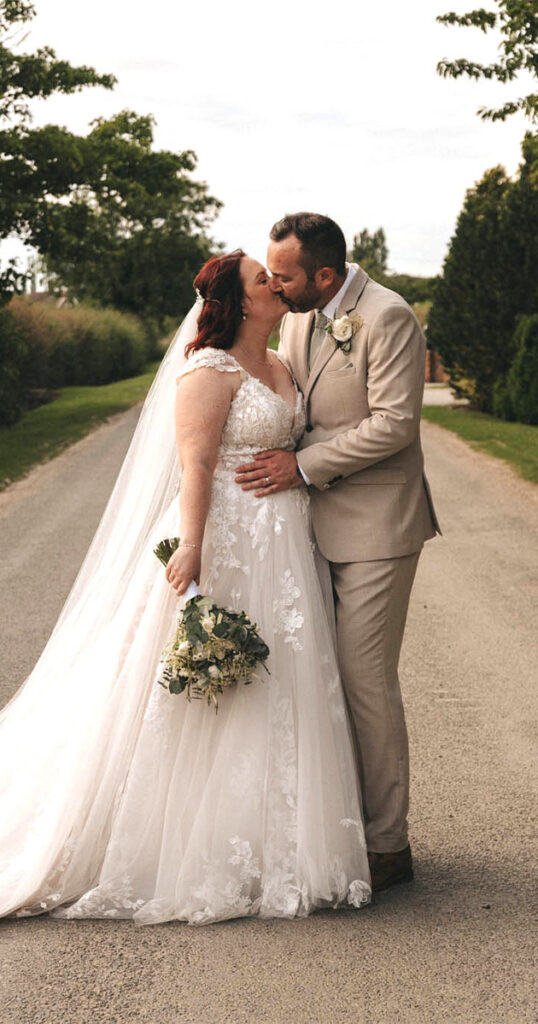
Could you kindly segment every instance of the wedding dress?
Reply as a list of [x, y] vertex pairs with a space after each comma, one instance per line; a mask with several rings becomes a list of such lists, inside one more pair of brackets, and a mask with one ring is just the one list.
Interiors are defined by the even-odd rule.
[[[234, 483], [234, 469], [261, 450], [278, 447], [293, 450], [305, 427], [302, 397], [297, 390], [294, 408], [222, 350], [205, 348], [187, 359], [178, 376], [209, 366], [222, 373], [240, 373], [240, 381], [222, 435], [203, 544], [200, 589], [219, 605], [246, 610], [269, 646], [268, 670], [251, 683], [224, 690], [216, 713], [203, 702], [172, 694], [154, 682], [160, 652], [173, 633], [184, 599], [176, 596], [152, 550], [158, 540], [181, 534], [177, 492], [154, 524], [121, 600], [110, 613], [97, 642], [79, 658], [75, 677], [58, 698], [58, 713], [71, 700], [76, 728], [67, 729], [60, 754], [56, 748], [48, 798], [22, 818], [12, 800], [13, 829], [0, 817], [0, 913], [25, 916], [45, 912], [59, 918], [130, 918], [139, 926], [177, 919], [199, 925], [241, 916], [302, 917], [317, 907], [365, 906], [371, 894], [354, 751], [334, 650], [334, 639], [319, 580], [310, 530], [306, 489], [302, 487], [257, 499]], [[9, 784], [6, 803], [0, 803], [0, 816], [9, 814]], [[68, 789], [70, 772], [76, 772], [77, 788]]]

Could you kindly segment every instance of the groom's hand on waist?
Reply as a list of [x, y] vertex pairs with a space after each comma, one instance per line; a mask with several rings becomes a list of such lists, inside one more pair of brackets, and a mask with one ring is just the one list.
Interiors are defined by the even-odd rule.
[[299, 486], [304, 483], [298, 465], [295, 453], [284, 450], [269, 450], [256, 455], [252, 463], [240, 465], [236, 469], [235, 481], [245, 490], [255, 490], [254, 497], [263, 497], [267, 495]]

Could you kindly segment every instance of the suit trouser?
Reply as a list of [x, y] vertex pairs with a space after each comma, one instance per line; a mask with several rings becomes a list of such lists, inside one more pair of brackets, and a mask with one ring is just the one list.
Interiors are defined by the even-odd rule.
[[398, 675], [398, 664], [410, 594], [420, 555], [420, 551], [398, 558], [348, 563], [330, 563], [335, 600], [338, 650], [341, 675], [355, 730], [367, 844], [369, 851], [392, 852], [403, 849], [408, 843], [407, 818], [409, 802], [409, 770], [408, 739]]

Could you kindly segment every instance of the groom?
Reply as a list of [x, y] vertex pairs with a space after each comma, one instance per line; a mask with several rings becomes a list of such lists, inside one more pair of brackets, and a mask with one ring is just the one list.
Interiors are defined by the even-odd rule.
[[336, 609], [338, 653], [343, 683], [355, 727], [368, 851], [373, 888], [378, 891], [414, 877], [407, 828], [409, 793], [408, 741], [397, 669], [410, 593], [423, 543], [440, 531], [425, 475], [419, 430], [424, 379], [425, 341], [410, 306], [397, 294], [373, 281], [358, 265], [346, 263], [346, 242], [340, 227], [327, 217], [309, 212], [286, 216], [271, 229], [267, 261], [273, 287], [292, 311], [282, 320], [280, 352], [290, 366], [306, 401], [307, 426], [298, 452], [274, 451], [261, 453], [252, 464], [238, 468], [237, 481], [245, 488], [268, 494], [307, 483], [310, 495], [316, 543], [330, 565]]

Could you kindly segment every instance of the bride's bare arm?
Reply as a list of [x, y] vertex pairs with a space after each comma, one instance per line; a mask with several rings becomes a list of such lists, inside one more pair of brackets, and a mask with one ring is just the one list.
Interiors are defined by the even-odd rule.
[[182, 472], [180, 494], [181, 542], [197, 547], [180, 547], [167, 563], [166, 577], [178, 594], [183, 595], [192, 579], [199, 583], [201, 567], [201, 548], [210, 501], [211, 487], [222, 432], [237, 384], [235, 373], [222, 373], [209, 366], [184, 375], [179, 381], [177, 387], [175, 424], [179, 459]]

